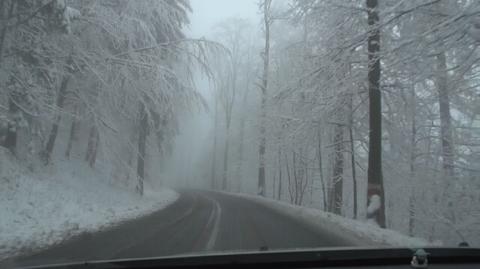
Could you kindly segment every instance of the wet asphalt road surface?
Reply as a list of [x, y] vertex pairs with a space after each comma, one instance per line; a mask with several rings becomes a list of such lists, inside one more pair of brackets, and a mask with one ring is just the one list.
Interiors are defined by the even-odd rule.
[[354, 244], [327, 231], [322, 232], [298, 220], [271, 209], [257, 202], [241, 197], [222, 193], [202, 191], [183, 191], [177, 201], [164, 209], [142, 218], [125, 222], [113, 228], [95, 233], [83, 234], [45, 250], [4, 262], [4, 266], [21, 266], [97, 260], [152, 257], [187, 254], [202, 252], [235, 251], [247, 250], [256, 251], [262, 248], [279, 249], [352, 246]]

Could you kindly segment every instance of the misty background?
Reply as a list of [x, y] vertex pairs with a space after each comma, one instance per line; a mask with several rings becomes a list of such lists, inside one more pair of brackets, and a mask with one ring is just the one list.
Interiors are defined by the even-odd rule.
[[[6, 224], [13, 230], [17, 219], [29, 223], [24, 211], [35, 214], [39, 203], [48, 197], [58, 200], [49, 207], [53, 213], [65, 201], [83, 200], [81, 193], [101, 189], [110, 205], [124, 199], [123, 212], [130, 212], [138, 204], [151, 206], [150, 194], [160, 192], [173, 199], [176, 193], [168, 189], [196, 188], [235, 193], [247, 193], [306, 208], [312, 208], [428, 240], [456, 246], [461, 241], [480, 242], [480, 133], [479, 85], [480, 1], [387, 0], [383, 1], [293, 0], [187, 0], [170, 1], [84, 0], [21, 1], [5, 0], [0, 3], [1, 30], [0, 35], [0, 167], [6, 212], [12, 213]], [[93, 204], [78, 209], [90, 212], [98, 206], [107, 213], [114, 210], [91, 198]], [[16, 198], [23, 206], [15, 206]]]

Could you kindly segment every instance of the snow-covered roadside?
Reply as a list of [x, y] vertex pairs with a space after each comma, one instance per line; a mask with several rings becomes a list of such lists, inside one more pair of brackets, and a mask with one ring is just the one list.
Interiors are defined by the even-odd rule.
[[33, 174], [19, 164], [1, 148], [0, 155], [0, 217], [0, 260], [27, 251], [43, 248], [84, 232], [89, 232], [107, 228], [120, 222], [145, 215], [161, 209], [172, 203], [178, 198], [178, 194], [172, 190], [164, 189], [156, 191], [146, 191], [145, 196], [141, 197], [130, 191], [108, 184], [90, 169], [90, 173], [80, 173], [69, 170]]
[[[346, 218], [316, 209], [297, 206], [284, 202], [247, 194], [235, 194], [237, 195], [257, 202], [279, 212], [301, 220], [310, 226], [323, 231], [328, 231], [338, 235], [339, 237], [348, 239], [358, 246], [379, 246], [408, 247], [416, 247], [430, 245], [434, 245], [425, 239], [410, 237], [402, 234], [396, 231], [380, 228], [372, 224]], [[435, 245], [439, 245], [438, 241]]]

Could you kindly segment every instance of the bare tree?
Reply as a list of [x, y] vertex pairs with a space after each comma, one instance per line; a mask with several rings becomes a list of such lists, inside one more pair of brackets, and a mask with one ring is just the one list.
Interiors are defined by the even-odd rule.
[[[368, 80], [369, 102], [369, 142], [368, 165], [368, 192], [369, 206], [371, 210], [368, 217], [376, 220], [380, 227], [386, 227], [385, 214], [385, 198], [383, 185], [382, 162], [382, 107], [380, 85], [381, 74], [380, 57], [380, 29], [378, 11], [378, 0], [366, 0], [366, 5], [368, 13], [368, 23], [369, 27], [368, 40]], [[379, 205], [373, 204], [374, 199], [378, 199]]]
[[443, 168], [447, 176], [453, 176], [454, 161], [454, 157], [452, 128], [450, 109], [450, 100], [448, 86], [448, 75], [447, 70], [446, 57], [445, 52], [440, 52], [436, 57], [437, 65], [437, 69], [436, 82], [438, 90], [438, 95], [440, 111], [441, 140], [442, 146], [442, 156]]
[[257, 191], [259, 195], [264, 196], [266, 195], [265, 167], [266, 137], [266, 107], [267, 97], [268, 81], [270, 49], [270, 26], [272, 22], [270, 11], [272, 0], [264, 0], [262, 4], [263, 10], [263, 19], [265, 35], [265, 44], [263, 54], [263, 68], [262, 79], [260, 88], [261, 92], [261, 102], [260, 131], [259, 154], [258, 186]]

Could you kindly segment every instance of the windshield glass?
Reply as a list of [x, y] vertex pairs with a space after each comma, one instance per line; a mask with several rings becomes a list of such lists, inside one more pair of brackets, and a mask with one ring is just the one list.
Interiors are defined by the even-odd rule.
[[0, 5], [0, 262], [11, 265], [41, 265], [50, 263], [229, 252], [368, 247], [391, 247], [480, 245], [480, 77], [480, 0], [417, 0], [111, 0], [1, 0]]

